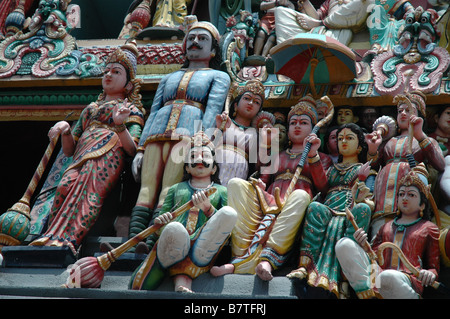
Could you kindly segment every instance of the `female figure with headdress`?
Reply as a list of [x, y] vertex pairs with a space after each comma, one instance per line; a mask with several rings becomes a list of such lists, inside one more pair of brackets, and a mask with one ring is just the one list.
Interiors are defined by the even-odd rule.
[[[218, 183], [219, 168], [215, 160], [215, 149], [213, 143], [202, 131], [193, 136], [184, 166], [185, 173], [182, 182], [173, 185], [169, 190], [159, 214], [155, 219], [155, 224], [164, 225], [146, 240], [151, 250], [144, 262], [135, 270], [130, 282], [130, 289], [141, 290], [155, 290], [167, 275], [173, 278], [176, 292], [192, 292], [191, 288], [192, 280], [196, 278], [210, 269], [224, 244], [228, 238], [236, 222], [236, 211], [227, 205], [227, 189]], [[191, 200], [195, 206], [178, 216], [175, 217], [170, 213]], [[214, 186], [217, 191], [208, 197], [205, 192]]]
[[132, 42], [118, 49], [111, 54], [106, 62], [106, 68], [102, 81], [103, 91], [95, 102], [88, 105], [82, 112], [78, 121], [72, 129], [69, 123], [65, 121], [57, 122], [50, 130], [48, 135], [52, 139], [61, 133], [62, 149], [65, 155], [74, 159], [65, 172], [56, 190], [55, 197], [49, 216], [47, 229], [41, 237], [33, 241], [30, 245], [69, 246], [76, 255], [76, 249], [95, 222], [100, 213], [103, 202], [118, 180], [125, 163], [126, 156], [134, 156], [144, 123], [144, 115], [139, 93], [140, 83], [136, 76], [137, 47]]
[[[316, 101], [309, 94], [299, 101], [291, 110], [288, 115], [288, 136], [291, 143], [290, 147], [279, 154], [272, 167], [261, 167], [259, 180], [252, 178], [248, 181], [237, 178], [231, 179], [227, 185], [229, 205], [237, 211], [238, 219], [231, 237], [232, 259], [231, 263], [210, 269], [213, 275], [222, 275], [226, 273], [256, 274], [263, 280], [269, 281], [273, 278], [272, 271], [278, 269], [284, 265], [293, 246], [306, 209], [314, 195], [325, 190], [327, 186], [325, 172], [332, 162], [328, 155], [317, 152], [321, 140], [315, 135], [311, 133], [313, 127], [317, 122]], [[309, 141], [311, 145], [307, 161], [304, 165], [293, 191], [286, 196], [288, 190], [301, 157], [305, 146]]]
[[237, 177], [246, 180], [255, 169], [258, 159], [258, 131], [260, 127], [272, 127], [275, 122], [274, 116], [270, 113], [262, 111], [263, 103], [265, 99], [263, 84], [257, 80], [249, 80], [245, 86], [240, 88], [237, 96], [234, 100], [230, 109], [231, 117], [225, 112], [216, 116], [216, 122], [217, 128], [221, 128], [224, 123], [222, 137], [222, 141], [216, 144], [217, 153], [216, 157], [220, 168], [220, 181], [222, 185], [227, 186], [229, 179]]
[[418, 163], [423, 162], [427, 165], [430, 165], [439, 172], [443, 171], [445, 167], [444, 157], [437, 141], [432, 138], [427, 136], [423, 131], [424, 118], [426, 117], [426, 97], [420, 92], [413, 92], [402, 95], [397, 95], [394, 99], [394, 103], [397, 103], [397, 124], [400, 134], [389, 138], [386, 142], [382, 144], [382, 137], [379, 130], [374, 126], [374, 132], [365, 136], [368, 147], [368, 160], [372, 160], [372, 167], [375, 169], [382, 167], [376, 178], [374, 191], [375, 205], [375, 210], [373, 214], [371, 227], [372, 237], [376, 234], [379, 227], [394, 216], [397, 210], [397, 203], [398, 183], [410, 170], [410, 166], [408, 162], [408, 158]]
[[320, 287], [334, 294], [339, 297], [339, 285], [342, 279], [340, 266], [334, 252], [334, 246], [341, 237], [351, 237], [355, 231], [346, 218], [346, 209], [350, 209], [358, 223], [364, 229], [368, 228], [371, 216], [371, 211], [374, 205], [371, 199], [372, 195], [368, 186], [370, 169], [369, 163], [362, 164], [365, 160], [365, 155], [367, 151], [367, 146], [364, 139], [364, 132], [359, 126], [353, 123], [341, 125], [337, 132], [337, 138], [339, 157], [338, 162], [333, 164], [327, 171], [328, 190], [323, 203], [315, 201], [308, 206], [301, 238], [299, 268], [288, 274], [288, 278], [307, 278], [308, 285], [315, 287]]
[[[398, 209], [396, 217], [383, 225], [379, 230], [371, 247], [378, 256], [378, 264], [373, 265], [362, 246], [367, 242], [367, 233], [360, 227], [354, 234], [354, 238], [344, 238], [336, 244], [336, 253], [343, 271], [359, 298], [371, 298], [375, 297], [403, 299], [416, 299], [421, 297], [425, 286], [431, 285], [437, 278], [440, 266], [439, 243], [439, 229], [430, 219], [430, 209], [429, 200], [431, 195], [427, 178], [427, 171], [422, 162], [414, 168], [403, 177], [399, 183], [397, 202]], [[386, 242], [397, 244], [399, 249], [382, 249]], [[416, 278], [416, 272], [408, 263], [419, 270]]]

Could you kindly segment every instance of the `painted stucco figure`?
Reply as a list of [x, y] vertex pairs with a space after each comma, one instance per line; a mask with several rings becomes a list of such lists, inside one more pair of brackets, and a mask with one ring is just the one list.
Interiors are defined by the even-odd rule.
[[136, 205], [132, 213], [130, 224], [130, 238], [147, 227], [152, 217], [154, 209], [161, 207], [170, 187], [181, 181], [183, 174], [184, 157], [182, 155], [195, 131], [199, 129], [206, 131], [215, 127], [216, 115], [222, 113], [230, 84], [230, 78], [225, 72], [219, 71], [220, 55], [218, 44], [220, 36], [216, 28], [210, 22], [197, 22], [192, 25], [183, 42], [183, 47], [186, 57], [186, 62], [181, 70], [166, 75], [159, 83], [148, 118], [146, 122], [132, 167], [134, 178], [142, 183]]
[[[166, 276], [173, 277], [176, 292], [192, 292], [192, 280], [210, 269], [222, 247], [228, 238], [235, 224], [237, 216], [235, 210], [227, 205], [227, 192], [226, 187], [220, 185], [218, 180], [219, 168], [215, 160], [215, 149], [213, 143], [203, 132], [199, 132], [192, 138], [189, 151], [184, 165], [185, 175], [183, 181], [172, 186], [169, 190], [159, 214], [155, 219], [154, 223], [164, 225], [158, 232], [151, 235], [147, 241], [151, 250], [147, 257], [133, 274], [129, 285], [130, 289], [143, 290], [155, 290]], [[195, 206], [173, 219], [171, 212], [191, 200]], [[216, 192], [209, 197], [206, 196], [205, 191], [212, 187], [218, 188]]]
[[[417, 299], [421, 297], [425, 286], [429, 286], [437, 279], [440, 269], [439, 244], [439, 229], [430, 219], [430, 207], [428, 199], [430, 195], [427, 178], [427, 172], [423, 163], [407, 173], [401, 180], [399, 184], [397, 200], [398, 211], [395, 219], [381, 226], [370, 249], [378, 255], [377, 263], [371, 262], [366, 251], [362, 247], [367, 238], [367, 233], [360, 227], [354, 234], [354, 238], [345, 238], [339, 241], [336, 246], [336, 253], [345, 275], [358, 297], [363, 299], [368, 298], [381, 297], [385, 299]], [[386, 242], [396, 244], [400, 249], [381, 248]], [[408, 267], [408, 263], [417, 268], [417, 271]]]
[[58, 185], [48, 221], [48, 227], [41, 237], [33, 241], [30, 245], [39, 246], [69, 246], [75, 254], [83, 239], [95, 222], [101, 210], [103, 202], [119, 179], [127, 156], [134, 156], [144, 123], [144, 116], [140, 93], [140, 82], [136, 77], [136, 70], [137, 48], [133, 43], [129, 43], [116, 50], [111, 54], [106, 62], [105, 74], [102, 80], [103, 91], [95, 102], [88, 105], [83, 111], [79, 119], [73, 128], [65, 121], [57, 122], [50, 130], [48, 135], [51, 139], [61, 133], [62, 149], [65, 155], [73, 159]]

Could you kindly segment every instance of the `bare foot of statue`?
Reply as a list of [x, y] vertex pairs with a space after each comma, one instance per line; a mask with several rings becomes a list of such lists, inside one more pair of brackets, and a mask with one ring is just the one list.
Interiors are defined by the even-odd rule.
[[185, 275], [178, 275], [174, 277], [175, 290], [176, 292], [189, 293], [193, 293], [192, 289], [191, 288], [192, 283], [192, 279]]
[[265, 281], [269, 281], [273, 279], [272, 271], [272, 267], [269, 262], [265, 261], [263, 261], [259, 263], [255, 269], [255, 271], [259, 278]]
[[297, 15], [297, 21], [303, 29], [308, 30], [310, 30], [316, 27], [318, 27], [322, 25], [321, 21], [310, 17], [307, 15], [301, 13]]
[[213, 266], [210, 271], [211, 275], [212, 275], [215, 277], [217, 277], [222, 276], [226, 274], [230, 274], [234, 272], [234, 265], [232, 264], [225, 264], [221, 266]]
[[292, 279], [293, 278], [303, 279], [307, 277], [307, 272], [305, 268], [303, 267], [297, 268], [299, 269], [294, 270], [285, 276]]

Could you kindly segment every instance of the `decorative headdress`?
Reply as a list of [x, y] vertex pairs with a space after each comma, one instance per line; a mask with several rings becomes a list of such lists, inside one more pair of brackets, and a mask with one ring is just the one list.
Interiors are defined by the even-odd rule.
[[254, 94], [259, 95], [262, 99], [264, 102], [265, 98], [265, 89], [263, 84], [258, 80], [248, 80], [244, 86], [239, 86], [238, 93], [238, 95], [242, 95], [246, 92], [250, 92]]
[[276, 120], [275, 116], [271, 113], [266, 111], [262, 111], [258, 113], [252, 121], [252, 127], [256, 128], [258, 129], [263, 127], [266, 123], [270, 123], [272, 126], [274, 125]]
[[291, 109], [288, 115], [288, 123], [293, 115], [305, 115], [309, 116], [313, 125], [317, 124], [318, 119], [318, 115], [316, 109], [316, 101], [311, 94], [307, 94], [307, 95], [300, 99], [298, 103], [294, 106]]
[[428, 182], [428, 178], [429, 174], [424, 164], [425, 163], [420, 163], [415, 167], [406, 175], [401, 179], [399, 185], [402, 186], [414, 186], [418, 188], [420, 192], [424, 193], [429, 200], [430, 192], [430, 186]]
[[[140, 91], [142, 80], [136, 77], [137, 73], [137, 63], [138, 51], [136, 41], [133, 40], [118, 48], [112, 53], [109, 56], [105, 62], [106, 64], [113, 63], [118, 63], [122, 65], [129, 73], [130, 81], [133, 85], [133, 89], [127, 93], [127, 99], [135, 106], [144, 114], [146, 113], [142, 103], [142, 97]], [[98, 98], [98, 100], [103, 100], [105, 97], [103, 91]]]
[[418, 112], [422, 114], [423, 117], [426, 117], [426, 97], [422, 92], [418, 91], [411, 91], [413, 92], [408, 92], [404, 94], [400, 94], [394, 97], [393, 102], [397, 104], [398, 107], [401, 104], [407, 104], [408, 106], [412, 106], [417, 108]]
[[118, 63], [122, 65], [128, 71], [130, 75], [130, 79], [134, 79], [136, 77], [137, 69], [137, 61], [138, 51], [137, 46], [135, 41], [131, 41], [117, 49], [110, 55], [106, 61], [106, 64], [113, 63]]
[[211, 149], [211, 151], [214, 151], [215, 149], [214, 145], [208, 136], [202, 131], [200, 131], [196, 133], [191, 137], [191, 148], [197, 147], [201, 147], [205, 146]]

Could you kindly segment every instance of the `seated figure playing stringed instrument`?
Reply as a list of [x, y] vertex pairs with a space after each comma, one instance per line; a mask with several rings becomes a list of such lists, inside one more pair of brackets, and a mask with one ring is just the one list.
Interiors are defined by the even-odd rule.
[[[396, 218], [383, 225], [378, 232], [371, 248], [367, 243], [367, 233], [360, 227], [354, 234], [354, 238], [344, 238], [336, 244], [336, 253], [345, 275], [359, 298], [372, 298], [381, 295], [383, 299], [394, 298], [408, 299], [421, 297], [425, 286], [434, 285], [439, 272], [440, 264], [439, 241], [439, 228], [429, 220], [430, 200], [431, 193], [427, 184], [427, 172], [422, 162], [401, 179], [397, 198], [398, 206], [398, 214]], [[367, 254], [374, 256], [375, 251], [378, 256], [378, 264], [370, 261]], [[385, 250], [385, 246], [393, 249]]]
[[[211, 275], [218, 276], [228, 273], [251, 274], [256, 274], [263, 280], [269, 281], [273, 278], [272, 271], [277, 269], [284, 265], [292, 248], [306, 209], [316, 192], [322, 192], [326, 187], [325, 169], [331, 165], [332, 161], [328, 155], [316, 152], [321, 143], [316, 134], [311, 134], [313, 127], [318, 130], [320, 126], [317, 122], [317, 114], [315, 109], [316, 101], [308, 94], [298, 102], [291, 110], [288, 115], [288, 136], [291, 144], [289, 148], [279, 154], [275, 164], [276, 173], [270, 173], [262, 167], [259, 180], [252, 178], [248, 181], [237, 178], [230, 179], [227, 187], [228, 191], [229, 205], [238, 212], [238, 219], [231, 238], [232, 256], [231, 263], [220, 266], [216, 266], [211, 269]], [[332, 106], [331, 101], [327, 100], [331, 114], [320, 123], [322, 125], [332, 118]], [[297, 169], [300, 162], [305, 160], [307, 154], [308, 158], [301, 170]]]
[[[230, 234], [235, 224], [237, 214], [233, 208], [227, 206], [227, 188], [219, 184], [218, 177], [218, 166], [214, 158], [214, 147], [211, 141], [203, 132], [198, 132], [191, 140], [191, 147], [188, 153], [188, 159], [185, 163], [185, 175], [182, 182], [172, 186], [169, 190], [159, 215], [155, 220], [155, 225], [162, 224], [162, 228], [148, 237], [147, 242], [151, 250], [147, 257], [134, 273], [131, 278], [130, 289], [139, 290], [155, 290], [167, 275], [173, 277], [176, 291], [183, 292], [192, 292], [191, 288], [192, 280], [210, 269], [214, 261]], [[178, 216], [173, 216], [172, 211], [192, 200], [194, 206]], [[217, 191], [208, 197], [205, 193], [214, 186]]]
[[320, 287], [333, 294], [340, 296], [339, 286], [342, 281], [340, 266], [334, 252], [334, 246], [341, 237], [351, 237], [354, 231], [346, 217], [346, 209], [350, 209], [358, 222], [364, 229], [368, 228], [374, 203], [371, 199], [370, 183], [373, 183], [374, 177], [370, 170], [370, 163], [364, 163], [367, 151], [363, 130], [357, 125], [353, 123], [341, 125], [337, 131], [337, 140], [339, 156], [338, 162], [328, 169], [327, 176], [328, 190], [323, 203], [315, 201], [310, 204], [307, 210], [301, 238], [299, 268], [288, 274], [289, 278], [307, 279], [307, 284], [312, 287]]

